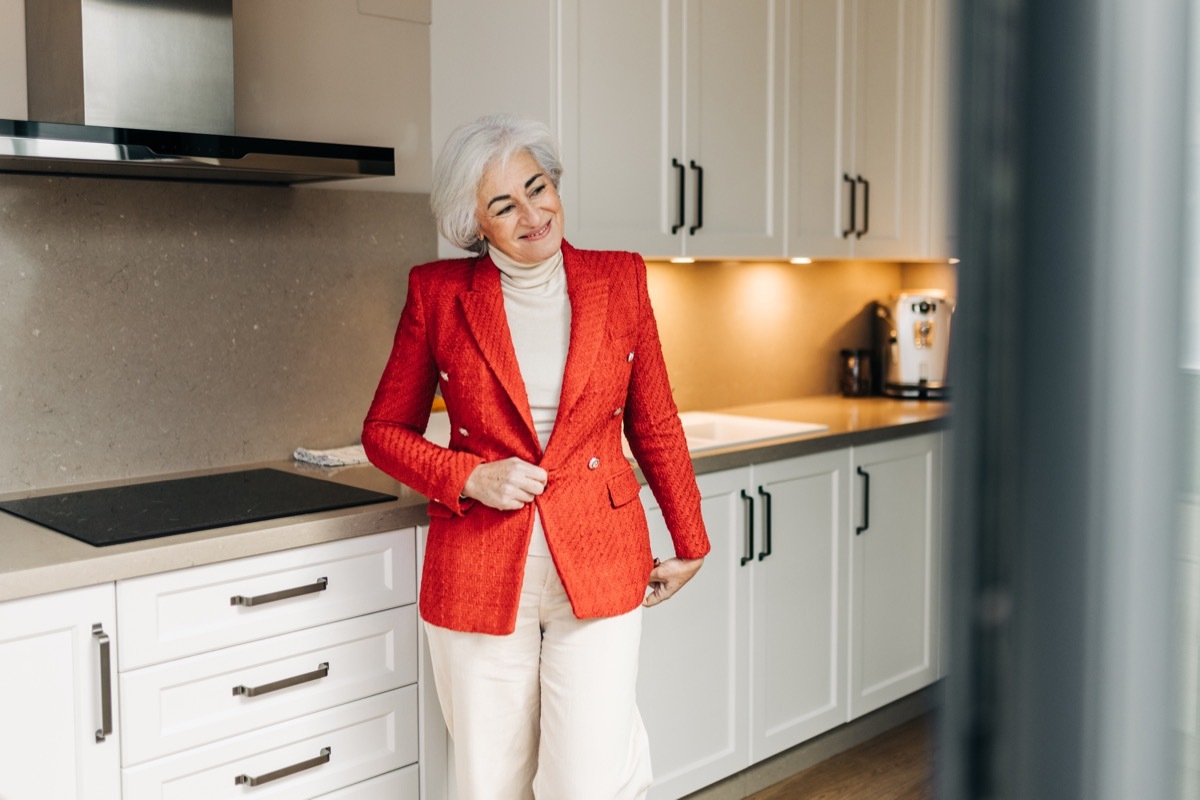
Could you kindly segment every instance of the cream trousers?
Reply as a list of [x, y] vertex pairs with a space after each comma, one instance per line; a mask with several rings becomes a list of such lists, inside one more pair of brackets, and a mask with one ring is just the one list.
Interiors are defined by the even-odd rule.
[[641, 607], [619, 617], [585, 620], [576, 619], [551, 558], [531, 556], [527, 560], [515, 632], [506, 636], [457, 632], [425, 623], [440, 704], [454, 744], [458, 800], [635, 800], [644, 797], [652, 781], [648, 741], [636, 703], [635, 692], [641, 628]]

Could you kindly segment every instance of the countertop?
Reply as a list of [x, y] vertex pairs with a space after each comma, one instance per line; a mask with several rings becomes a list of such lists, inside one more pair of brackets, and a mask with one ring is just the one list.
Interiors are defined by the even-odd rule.
[[[426, 499], [370, 466], [324, 468], [288, 461], [199, 471], [190, 475], [266, 466], [328, 479], [396, 495], [399, 500], [355, 508], [226, 527], [104, 547], [95, 547], [0, 511], [0, 601], [250, 556], [426, 523]], [[948, 426], [951, 406], [945, 402], [821, 396], [717, 409], [713, 411], [764, 418], [821, 423], [829, 430], [802, 437], [703, 452], [692, 456], [696, 474], [700, 474], [939, 430]], [[96, 488], [132, 482], [117, 481], [70, 488]], [[35, 493], [7, 494], [6, 499]]]

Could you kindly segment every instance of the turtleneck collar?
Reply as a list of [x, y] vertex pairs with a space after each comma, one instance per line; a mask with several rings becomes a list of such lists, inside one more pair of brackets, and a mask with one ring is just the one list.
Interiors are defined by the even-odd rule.
[[495, 247], [489, 247], [488, 254], [501, 273], [501, 284], [521, 290], [530, 290], [543, 287], [561, 273], [563, 268], [563, 255], [561, 249], [545, 261], [530, 265], [522, 264], [512, 259]]

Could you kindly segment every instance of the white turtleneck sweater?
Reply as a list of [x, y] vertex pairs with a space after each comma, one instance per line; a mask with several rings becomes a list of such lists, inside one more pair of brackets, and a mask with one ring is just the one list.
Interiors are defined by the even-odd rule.
[[[512, 260], [496, 248], [489, 248], [489, 254], [501, 273], [501, 284], [505, 310], [514, 350], [526, 390], [535, 431], [543, 451], [549, 441], [557, 414], [570, 337], [571, 313], [561, 250], [545, 261], [535, 265], [524, 265]], [[529, 555], [548, 557], [550, 553], [539, 513], [535, 516]]]

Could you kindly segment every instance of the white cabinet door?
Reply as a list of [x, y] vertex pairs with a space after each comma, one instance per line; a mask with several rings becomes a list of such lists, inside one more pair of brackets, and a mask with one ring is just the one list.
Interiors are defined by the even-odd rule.
[[742, 0], [578, 0], [564, 4], [563, 42], [563, 125], [564, 185], [568, 238], [580, 247], [633, 249], [648, 256], [739, 257], [779, 257], [783, 255], [783, 192], [782, 169], [784, 84], [779, 53], [785, 35], [776, 21], [776, 1], [746, 3]]
[[958, 89], [953, 37], [956, 30], [956, 0], [934, 0], [932, 41], [930, 45], [932, 65], [931, 90], [932, 99], [930, 164], [931, 180], [931, 198], [929, 220], [929, 241], [925, 249], [929, 258], [952, 258], [958, 256], [958, 231], [955, 198], [957, 147], [955, 128], [958, 111], [957, 95]]
[[787, 11], [789, 66], [789, 256], [905, 259], [921, 256], [921, 240], [930, 205], [929, 144], [931, 0], [792, 0]]
[[940, 533], [939, 519], [941, 474], [939, 434], [934, 433], [853, 448], [855, 473], [851, 491], [853, 528], [850, 532], [850, 597], [849, 712], [853, 719], [934, 682], [938, 672]]
[[[638, 703], [649, 735], [655, 781], [649, 795], [652, 800], [665, 800], [681, 797], [748, 766], [748, 625], [745, 615], [749, 605], [748, 571], [739, 564], [749, 547], [745, 537], [749, 503], [741, 497], [748, 485], [748, 468], [699, 476], [703, 514], [713, 548], [696, 576], [673, 599], [645, 611], [638, 684]], [[654, 554], [663, 560], [674, 554], [661, 514], [647, 488], [641, 497], [648, 513]]]
[[845, 535], [851, 451], [846, 449], [758, 465], [753, 468], [754, 495], [761, 508], [755, 562], [747, 566], [753, 577], [751, 759], [755, 763], [847, 721], [843, 665], [847, 632], [846, 620], [848, 541]]
[[[559, 3], [554, 0], [432, 0], [429, 36], [431, 97], [430, 101], [432, 158], [436, 159], [452, 129], [487, 114], [512, 113], [546, 123], [556, 135], [561, 136], [559, 107], [560, 77], [558, 53]], [[468, 254], [438, 236], [438, 255], [443, 258], [462, 257]], [[574, 243], [572, 208], [567, 206], [567, 238]], [[578, 177], [569, 172], [562, 188], [568, 188]]]
[[793, 0], [787, 4], [788, 48], [789, 165], [788, 180], [788, 254], [814, 258], [848, 258], [852, 254], [854, 238], [843, 234], [851, 232], [849, 180], [854, 181], [852, 132], [853, 88], [852, 36], [848, 29], [855, 25], [854, 0]]
[[685, 0], [684, 6], [686, 86], [684, 144], [687, 160], [687, 228], [680, 232], [684, 255], [703, 257], [750, 257], [779, 258], [784, 255], [783, 204], [785, 185], [783, 168], [785, 88], [782, 53], [786, 38], [776, 0]]
[[[0, 798], [54, 798], [58, 800], [117, 800], [120, 796], [120, 749], [116, 708], [116, 648], [114, 586], [104, 585], [0, 603], [0, 708], [4, 722], [0, 726]], [[112, 731], [100, 741], [97, 733], [104, 725], [106, 697]]]
[[648, 255], [679, 255], [682, 251], [682, 239], [688, 232], [677, 225], [687, 212], [679, 206], [681, 180], [686, 180], [686, 159], [682, 134], [682, 30], [680, 0], [575, 0], [563, 3], [562, 53], [563, 57], [563, 194], [567, 239], [578, 247], [633, 250]]
[[931, 0], [858, 0], [855, 51], [854, 177], [864, 179], [859, 184], [859, 230], [865, 233], [855, 241], [855, 256], [870, 258], [901, 258], [919, 256], [920, 225], [927, 217], [929, 194], [926, 144], [928, 140], [929, 76], [927, 67]]

